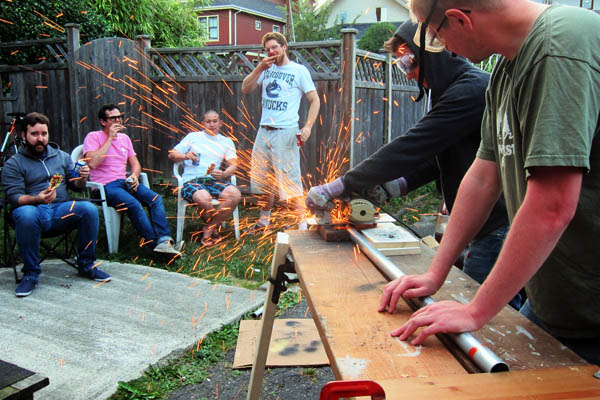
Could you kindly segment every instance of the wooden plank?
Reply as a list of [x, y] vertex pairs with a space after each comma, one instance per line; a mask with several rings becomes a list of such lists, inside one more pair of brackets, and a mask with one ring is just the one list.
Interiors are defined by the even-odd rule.
[[491, 374], [473, 374], [459, 377], [451, 376], [397, 380], [383, 380], [378, 382], [385, 390], [387, 400], [413, 399], [430, 400], [456, 400], [525, 399], [547, 400], [564, 399], [600, 399], [600, 380], [592, 376], [599, 368], [594, 366], [575, 367], [551, 368], [533, 370], [515, 371]]
[[436, 337], [428, 338], [424, 346], [415, 347], [391, 337], [389, 333], [395, 326], [408, 319], [412, 312], [405, 303], [400, 303], [394, 315], [376, 312], [382, 289], [386, 282], [365, 257], [354, 252], [350, 243], [334, 244], [322, 241], [316, 232], [298, 235], [296, 231], [290, 231], [290, 243], [298, 275], [328, 355], [333, 372], [337, 379], [369, 379], [376, 380], [409, 377], [467, 374], [458, 361], [454, 359]]
[[[248, 400], [257, 400], [260, 395], [272, 331], [277, 307], [277, 303], [273, 302], [273, 295], [276, 289], [275, 285], [271, 282], [268, 286], [265, 296], [264, 310], [255, 352], [247, 397]], [[272, 281], [276, 280], [279, 269], [285, 262], [289, 247], [289, 238], [287, 234], [278, 232], [269, 277]]]
[[[323, 241], [316, 231], [290, 231], [290, 247], [312, 311], [322, 332], [322, 340], [330, 340], [330, 360], [346, 356], [345, 349], [351, 349], [359, 354], [375, 353], [369, 365], [373, 366], [379, 363], [379, 368], [383, 371], [398, 369], [400, 375], [417, 376], [421, 373], [425, 376], [439, 376], [435, 367], [427, 366], [434, 371], [420, 371], [421, 365], [411, 366], [409, 374], [397, 363], [407, 363], [407, 357], [399, 361], [397, 355], [407, 351], [396, 339], [390, 338], [389, 333], [403, 323], [410, 316], [411, 311], [406, 304], [401, 302], [394, 314], [377, 313], [382, 288], [387, 281], [364, 255], [355, 255], [353, 243], [332, 243]], [[481, 341], [505, 361], [512, 370], [558, 367], [570, 365], [586, 365], [585, 361], [516, 311], [507, 306], [481, 330], [472, 333]], [[437, 301], [446, 299], [465, 303], [472, 298], [479, 285], [457, 268], [452, 268], [445, 285], [432, 297]], [[425, 272], [435, 252], [423, 245], [420, 254], [388, 257], [406, 274]], [[428, 342], [421, 350], [422, 355], [438, 349], [438, 342]], [[381, 377], [374, 367], [366, 373]], [[419, 356], [408, 361], [414, 361], [429, 358]], [[360, 344], [366, 345], [370, 349], [360, 349]]]

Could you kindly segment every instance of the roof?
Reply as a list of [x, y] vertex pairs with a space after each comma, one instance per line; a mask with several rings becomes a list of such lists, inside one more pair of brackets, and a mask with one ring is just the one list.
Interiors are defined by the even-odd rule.
[[276, 4], [266, 0], [213, 0], [210, 6], [203, 7], [199, 7], [198, 11], [207, 11], [221, 9], [231, 9], [240, 10], [248, 13], [282, 21], [286, 21], [285, 11]]
[[[337, 1], [335, 0], [317, 0], [316, 3], [317, 3], [315, 9], [317, 12], [326, 4], [331, 3]], [[407, 0], [394, 0], [394, 1], [407, 10], [409, 10], [409, 8]]]

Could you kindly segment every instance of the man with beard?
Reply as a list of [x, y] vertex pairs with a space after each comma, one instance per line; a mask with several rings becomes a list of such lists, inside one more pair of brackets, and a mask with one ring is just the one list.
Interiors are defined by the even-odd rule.
[[[260, 219], [249, 231], [254, 232], [263, 232], [268, 229], [270, 222], [270, 215], [274, 202], [274, 197], [277, 192], [280, 201], [287, 201], [294, 210], [300, 229], [306, 229], [306, 223], [304, 219], [303, 189], [300, 172], [300, 158], [299, 147], [309, 138], [320, 108], [320, 101], [314, 84], [307, 68], [290, 60], [287, 55], [287, 42], [284, 36], [276, 32], [270, 32], [263, 36], [262, 43], [268, 56], [262, 59], [259, 65], [243, 80], [242, 91], [246, 95], [262, 85], [262, 112], [259, 129], [253, 146], [250, 172], [252, 192], [259, 194]], [[302, 94], [306, 95], [310, 105], [304, 127], [298, 128], [299, 116], [298, 112]]]
[[98, 230], [98, 216], [97, 209], [92, 203], [85, 201], [71, 201], [67, 191], [67, 187], [78, 191], [84, 188], [89, 174], [89, 167], [83, 165], [80, 170], [80, 177], [72, 177], [74, 166], [69, 154], [61, 151], [56, 143], [49, 143], [48, 119], [45, 115], [33, 112], [24, 116], [22, 137], [24, 144], [15, 155], [8, 160], [2, 171], [2, 180], [8, 200], [15, 208], [12, 212], [12, 217], [15, 223], [15, 233], [20, 255], [23, 262], [23, 279], [15, 291], [15, 295], [19, 297], [29, 296], [36, 287], [41, 270], [39, 263], [39, 247], [42, 233], [51, 232], [62, 232], [77, 228], [78, 264], [79, 274], [87, 278], [100, 282], [109, 281], [111, 276], [95, 267], [95, 249]]
[[[386, 49], [396, 57], [394, 63], [407, 77], [418, 81], [422, 96], [424, 89], [428, 89], [432, 108], [409, 130], [386, 145], [341, 177], [327, 184], [311, 188], [305, 202], [311, 210], [331, 209], [331, 199], [355, 193], [383, 202], [392, 197], [402, 196], [428, 183], [439, 179], [444, 201], [451, 215], [460, 182], [475, 158], [480, 139], [480, 129], [485, 103], [485, 92], [489, 79], [489, 74], [475, 67], [462, 57], [454, 57], [448, 51], [426, 52], [420, 53], [414, 41], [417, 25], [409, 21], [401, 25], [392, 37], [385, 44]], [[508, 229], [508, 222], [504, 199], [500, 196], [489, 216], [467, 248], [463, 271], [480, 283], [484, 281], [495, 262]], [[519, 294], [509, 303], [517, 310], [520, 306], [521, 300]]]

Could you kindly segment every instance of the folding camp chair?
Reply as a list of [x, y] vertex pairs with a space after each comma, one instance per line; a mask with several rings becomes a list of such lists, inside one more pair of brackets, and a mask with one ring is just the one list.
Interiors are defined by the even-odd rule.
[[[77, 270], [77, 249], [75, 237], [73, 235], [74, 230], [57, 232], [51, 231], [42, 234], [42, 239], [40, 243], [40, 263], [49, 258], [58, 258]], [[4, 266], [8, 268], [13, 268], [16, 283], [20, 282], [22, 278], [19, 278], [17, 268], [19, 258], [14, 230], [15, 226], [12, 217], [12, 207], [5, 198], [1, 201], [3, 220], [3, 238], [4, 252], [3, 256]], [[56, 239], [52, 241], [46, 239]]]
[[[185, 221], [185, 216], [188, 202], [182, 197], [181, 192], [184, 183], [180, 172], [180, 168], [183, 167], [183, 162], [176, 162], [173, 167], [173, 173], [177, 180], [177, 217], [176, 240], [177, 244], [181, 243]], [[239, 211], [237, 205], [233, 212], [234, 229], [236, 240], [239, 240], [240, 236], [239, 221]], [[212, 202], [213, 207], [218, 207], [221, 202], [217, 199], [213, 199]], [[230, 181], [232, 185], [236, 186], [236, 179], [235, 175], [232, 175]]]
[[[101, 205], [104, 219], [108, 245], [109, 253], [116, 253], [118, 250], [122, 213], [117, 212], [115, 208], [108, 206], [106, 202], [106, 195], [104, 189], [104, 185], [100, 183], [87, 181], [86, 186], [89, 189], [97, 189], [102, 203]], [[75, 163], [83, 157], [83, 145], [79, 145], [72, 151], [71, 156], [72, 161]], [[149, 182], [147, 174], [142, 172], [139, 178], [140, 183], [150, 188]]]

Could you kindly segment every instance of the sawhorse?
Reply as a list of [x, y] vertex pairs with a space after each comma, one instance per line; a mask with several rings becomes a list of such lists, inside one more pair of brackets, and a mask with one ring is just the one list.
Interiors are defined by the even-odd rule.
[[283, 233], [277, 233], [273, 257], [268, 279], [269, 283], [266, 293], [261, 325], [249, 383], [247, 400], [258, 400], [261, 391], [268, 352], [277, 306], [281, 293], [287, 290], [287, 283], [299, 282], [297, 279], [290, 279], [287, 274], [291, 273], [295, 273], [294, 263], [289, 253], [289, 238], [287, 234]]

